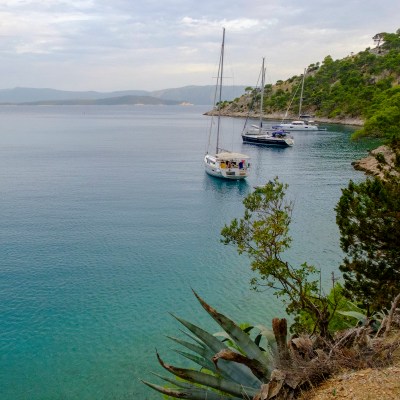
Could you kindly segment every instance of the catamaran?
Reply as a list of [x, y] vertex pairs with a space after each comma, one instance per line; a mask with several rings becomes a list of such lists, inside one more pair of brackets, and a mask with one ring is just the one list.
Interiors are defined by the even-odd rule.
[[[294, 120], [288, 123], [283, 122], [273, 127], [276, 129], [287, 131], [312, 131], [325, 130], [320, 128], [314, 122], [309, 115], [302, 114], [302, 103], [303, 99], [304, 85], [307, 69], [304, 69], [304, 71], [301, 83], [301, 92], [300, 96], [299, 105], [298, 120]], [[290, 106], [290, 104], [288, 110], [285, 112], [287, 116]]]

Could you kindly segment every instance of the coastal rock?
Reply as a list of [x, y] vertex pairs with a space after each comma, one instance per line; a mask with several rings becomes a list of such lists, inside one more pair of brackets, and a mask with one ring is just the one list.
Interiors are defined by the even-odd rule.
[[384, 178], [385, 172], [395, 176], [400, 176], [399, 172], [395, 168], [396, 154], [390, 147], [383, 145], [369, 152], [368, 156], [360, 160], [353, 162], [352, 164], [355, 169], [358, 170], [364, 171], [366, 174], [376, 176], [380, 178]]

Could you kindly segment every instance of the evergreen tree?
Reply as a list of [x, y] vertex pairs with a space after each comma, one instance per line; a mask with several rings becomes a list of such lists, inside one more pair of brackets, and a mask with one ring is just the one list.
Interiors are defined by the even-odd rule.
[[351, 181], [346, 189], [342, 189], [342, 195], [335, 209], [336, 213], [336, 219], [341, 235], [341, 247], [347, 255], [340, 269], [343, 273], [347, 294], [367, 308], [369, 313], [380, 310], [384, 307], [389, 307], [391, 301], [400, 291], [400, 178], [392, 176], [385, 180], [376, 178], [357, 184]]
[[[400, 141], [399, 114], [399, 100], [398, 96], [400, 77], [400, 28], [394, 33], [381, 32], [372, 37], [379, 48], [368, 49], [335, 61], [330, 55], [326, 56], [322, 62], [309, 65], [305, 79], [302, 105], [304, 113], [315, 115], [316, 118], [333, 118], [337, 119], [356, 118], [365, 121], [363, 129], [357, 131], [353, 138], [370, 137], [377, 137], [390, 141]], [[264, 92], [264, 107], [265, 113], [281, 113], [298, 114], [293, 105], [299, 103], [300, 92], [298, 88], [302, 80], [301, 76], [294, 76], [284, 81], [278, 81]], [[251, 93], [247, 91], [246, 97], [250, 97]]]

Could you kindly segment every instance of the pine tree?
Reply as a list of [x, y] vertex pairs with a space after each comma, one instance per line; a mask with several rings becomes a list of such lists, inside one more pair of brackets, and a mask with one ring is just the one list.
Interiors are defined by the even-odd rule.
[[340, 243], [343, 250], [347, 255], [340, 267], [344, 277], [347, 294], [367, 308], [370, 313], [390, 306], [390, 302], [400, 291], [400, 178], [392, 176], [385, 181], [378, 178], [368, 179], [364, 182], [357, 184], [351, 181], [346, 189], [342, 189], [342, 195], [335, 209], [336, 213], [336, 219], [341, 235]]

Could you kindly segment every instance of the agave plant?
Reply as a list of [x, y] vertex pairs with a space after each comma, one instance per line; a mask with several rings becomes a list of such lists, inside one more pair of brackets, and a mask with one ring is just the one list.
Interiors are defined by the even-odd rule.
[[[181, 318], [174, 316], [187, 330], [186, 334], [192, 341], [168, 337], [191, 352], [178, 350], [180, 355], [198, 364], [199, 368], [195, 369], [178, 368], [163, 361], [157, 352], [157, 358], [163, 368], [174, 375], [175, 379], [169, 378], [154, 374], [167, 383], [163, 386], [143, 381], [148, 386], [170, 397], [197, 400], [249, 399], [254, 400], [287, 399], [292, 398], [300, 391], [319, 382], [344, 366], [352, 368], [365, 368], [365, 365], [378, 365], [376, 359], [380, 357], [382, 366], [387, 365], [391, 358], [387, 356], [387, 350], [393, 351], [393, 343], [378, 345], [375, 351], [369, 344], [370, 326], [362, 326], [342, 331], [332, 343], [305, 335], [293, 337], [287, 342], [287, 324], [285, 319], [273, 318], [272, 323], [272, 332], [266, 328], [258, 327], [258, 333], [253, 341], [249, 332], [257, 328], [248, 326], [243, 328], [210, 306], [194, 292], [201, 305], [216, 322], [225, 330], [214, 335]], [[400, 300], [400, 293], [393, 302], [388, 316], [384, 318], [378, 331], [375, 335], [375, 340], [383, 328], [385, 334], [390, 331], [395, 312]], [[354, 311], [341, 312], [346, 316], [358, 319], [364, 315]], [[343, 357], [342, 350], [346, 347], [346, 354], [354, 354], [353, 358]], [[400, 345], [396, 342], [395, 347]]]
[[[196, 400], [251, 399], [256, 398], [260, 392], [261, 387], [270, 380], [276, 355], [276, 347], [272, 332], [263, 327], [259, 328], [259, 332], [254, 341], [248, 333], [254, 326], [243, 330], [233, 321], [210, 306], [194, 292], [201, 305], [225, 332], [214, 335], [191, 323], [174, 315], [172, 316], [189, 331], [185, 334], [191, 339], [190, 341], [169, 337], [173, 341], [191, 352], [178, 351], [179, 354], [197, 364], [201, 368], [193, 369], [187, 369], [175, 367], [164, 362], [157, 352], [157, 358], [163, 368], [178, 378], [173, 379], [154, 374], [166, 382], [165, 386], [156, 385], [147, 381], [141, 381], [153, 389], [171, 397]], [[265, 338], [262, 349], [259, 345], [261, 337]], [[217, 336], [222, 337], [221, 341]]]

